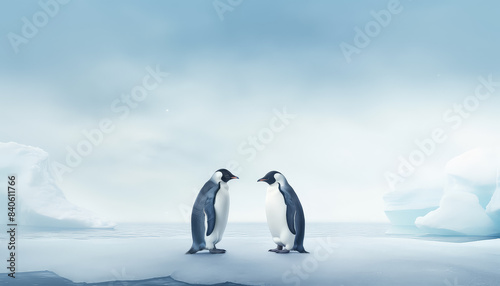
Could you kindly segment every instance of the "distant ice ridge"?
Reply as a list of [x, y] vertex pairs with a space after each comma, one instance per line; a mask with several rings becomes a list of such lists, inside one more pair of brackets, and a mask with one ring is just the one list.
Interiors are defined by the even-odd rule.
[[390, 233], [402, 233], [415, 231], [423, 233], [442, 235], [500, 236], [500, 150], [478, 148], [469, 151], [450, 160], [445, 167], [446, 183], [443, 188], [398, 190], [389, 193], [384, 196], [386, 214], [394, 226]]
[[[16, 220], [19, 225], [35, 226], [40, 227], [71, 228], [111, 228], [115, 226], [114, 223], [101, 219], [91, 212], [81, 208], [68, 201], [61, 189], [57, 186], [54, 173], [50, 161], [49, 154], [42, 149], [10, 142], [11, 143], [0, 143], [0, 186], [7, 186], [7, 175], [17, 174], [16, 183], [17, 204], [16, 207]], [[1, 205], [7, 206], [7, 196], [1, 196], [0, 201]]]

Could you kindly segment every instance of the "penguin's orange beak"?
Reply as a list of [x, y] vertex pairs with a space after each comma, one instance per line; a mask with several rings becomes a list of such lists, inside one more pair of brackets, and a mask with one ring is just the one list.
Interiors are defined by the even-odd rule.
[[267, 179], [262, 178], [257, 181], [257, 182], [266, 181]]
[[240, 178], [236, 176], [232, 176], [234, 177], [231, 177], [231, 179], [238, 179]]

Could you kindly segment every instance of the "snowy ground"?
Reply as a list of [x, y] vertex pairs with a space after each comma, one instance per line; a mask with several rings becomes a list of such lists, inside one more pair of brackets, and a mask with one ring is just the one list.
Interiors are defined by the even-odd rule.
[[[48, 270], [75, 282], [98, 282], [122, 280], [141, 280], [158, 277], [168, 277], [188, 283], [211, 284], [229, 281], [249, 285], [437, 285], [498, 285], [500, 278], [500, 239], [495, 239], [464, 242], [449, 242], [421, 239], [386, 236], [377, 237], [361, 236], [317, 236], [306, 239], [305, 245], [310, 254], [291, 253], [283, 255], [267, 252], [273, 245], [268, 237], [261, 235], [255, 238], [248, 236], [224, 238], [219, 246], [228, 252], [222, 255], [213, 255], [206, 253], [184, 255], [191, 242], [183, 236], [171, 237], [111, 237], [26, 238], [19, 241], [19, 272]], [[15, 285], [12, 280], [5, 280], [6, 274], [1, 274], [0, 284]], [[114, 283], [108, 285], [123, 285]]]

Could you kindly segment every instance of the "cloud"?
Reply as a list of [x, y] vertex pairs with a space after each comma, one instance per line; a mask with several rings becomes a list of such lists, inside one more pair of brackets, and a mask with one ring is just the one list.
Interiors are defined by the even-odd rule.
[[[74, 146], [84, 138], [81, 131], [96, 128], [102, 118], [112, 118], [117, 127], [63, 183], [69, 196], [87, 208], [116, 220], [183, 221], [179, 206], [192, 204], [194, 194], [215, 170], [235, 161], [241, 170], [242, 180], [231, 184], [233, 203], [231, 219], [247, 221], [265, 219], [261, 208], [266, 189], [253, 181], [271, 169], [281, 170], [296, 189], [306, 208], [306, 216], [312, 220], [384, 220], [381, 195], [388, 190], [382, 174], [396, 166], [398, 156], [405, 155], [415, 147], [415, 140], [424, 138], [435, 128], [444, 124], [441, 118], [444, 111], [473, 93], [478, 75], [498, 74], [498, 39], [490, 35], [494, 30], [494, 9], [475, 4], [432, 4], [405, 2], [405, 10], [348, 65], [337, 45], [354, 37], [354, 27], [363, 25], [371, 19], [370, 11], [385, 8], [386, 1], [353, 4], [319, 0], [312, 4], [286, 1], [247, 1], [221, 22], [210, 3], [165, 2], [143, 3], [106, 1], [95, 3], [73, 2], [15, 57], [5, 42], [1, 54], [1, 112], [0, 141], [15, 141], [44, 148], [58, 161], [64, 162], [68, 146]], [[462, 129], [452, 134], [426, 166], [430, 169], [443, 164], [450, 158], [484, 141], [499, 142], [495, 130], [499, 117], [494, 108], [495, 96], [469, 119]], [[157, 66], [170, 73], [169, 77], [123, 120], [110, 110], [111, 102], [141, 82], [146, 66]], [[251, 160], [239, 151], [240, 146], [268, 126], [275, 109], [284, 109], [298, 116]], [[0, 19], [3, 34], [21, 27], [20, 18], [35, 11], [37, 4], [22, 6], [10, 2], [9, 15]], [[463, 21], [468, 16], [475, 21]]]

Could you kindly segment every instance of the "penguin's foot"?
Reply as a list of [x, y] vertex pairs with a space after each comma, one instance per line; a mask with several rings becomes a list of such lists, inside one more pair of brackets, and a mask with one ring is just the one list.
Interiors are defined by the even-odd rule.
[[208, 251], [212, 254], [222, 254], [226, 252], [226, 250], [224, 249], [219, 249], [213, 248], [215, 249], [211, 249]]
[[277, 248], [273, 249], [269, 249], [269, 252], [277, 252], [283, 249], [283, 246], [279, 245], [277, 245]]
[[283, 249], [281, 250], [276, 251], [276, 253], [283, 254], [289, 253], [290, 251], [291, 250]]
[[185, 253], [186, 254], [194, 254], [198, 252], [198, 250], [196, 250], [192, 248]]

